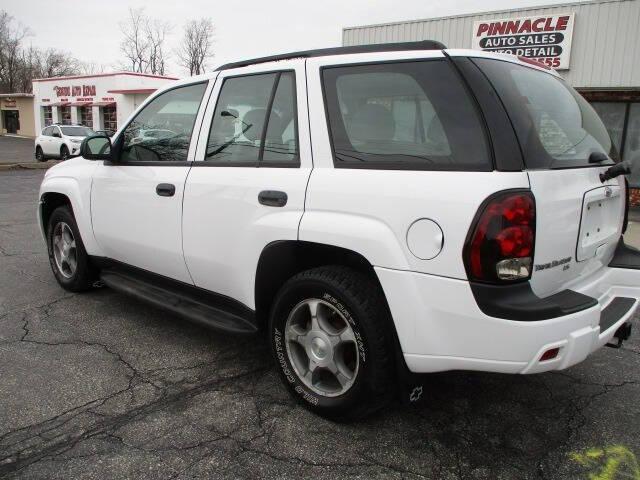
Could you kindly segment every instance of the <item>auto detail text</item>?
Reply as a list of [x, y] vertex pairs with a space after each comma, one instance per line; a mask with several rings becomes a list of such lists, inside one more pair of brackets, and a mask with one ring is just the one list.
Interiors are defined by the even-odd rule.
[[486, 51], [516, 55], [541, 62], [550, 67], [557, 69], [568, 69], [575, 13], [558, 15], [531, 17], [523, 17], [507, 19], [480, 21], [474, 22], [473, 31], [472, 48]]

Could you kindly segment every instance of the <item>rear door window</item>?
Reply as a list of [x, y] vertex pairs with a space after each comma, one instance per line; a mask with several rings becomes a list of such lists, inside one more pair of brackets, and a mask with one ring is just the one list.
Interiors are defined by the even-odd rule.
[[[501, 98], [511, 119], [523, 151], [526, 167], [532, 169], [566, 168], [604, 165], [618, 158], [617, 151], [603, 123], [596, 112], [583, 97], [559, 78], [551, 74], [533, 68], [502, 60], [477, 58], [473, 60], [487, 76]], [[594, 164], [589, 164], [589, 157], [594, 152], [605, 153], [613, 160]]]
[[295, 166], [299, 164], [295, 93], [295, 73], [290, 71], [268, 73], [229, 77], [224, 80], [216, 105], [208, 140], [205, 161], [212, 165], [227, 166]]
[[489, 171], [493, 168], [483, 127], [475, 106], [460, 78], [446, 60], [423, 61], [375, 64], [324, 68], [322, 74], [335, 166], [350, 168]]

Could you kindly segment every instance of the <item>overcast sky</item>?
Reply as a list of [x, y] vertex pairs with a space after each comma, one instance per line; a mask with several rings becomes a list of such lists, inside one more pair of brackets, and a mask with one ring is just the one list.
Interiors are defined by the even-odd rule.
[[[174, 28], [168, 40], [170, 54], [178, 43], [185, 23], [192, 19], [211, 17], [216, 28], [214, 65], [239, 59], [305, 49], [340, 46], [342, 27], [514, 8], [558, 3], [558, 0], [434, 0], [324, 0], [313, 2], [302, 0], [232, 0], [224, 2], [212, 0], [160, 0], [152, 1], [112, 0], [108, 1], [84, 0], [45, 1], [40, 0], [0, 0], [0, 7], [32, 30], [33, 34], [28, 41], [41, 48], [51, 47], [69, 52], [82, 61], [105, 65], [108, 70], [113, 70], [120, 59], [119, 48], [121, 36], [118, 24], [127, 17], [129, 7], [145, 7], [147, 14], [170, 22]], [[176, 63], [175, 54], [169, 63], [171, 72], [181, 76], [185, 73]]]

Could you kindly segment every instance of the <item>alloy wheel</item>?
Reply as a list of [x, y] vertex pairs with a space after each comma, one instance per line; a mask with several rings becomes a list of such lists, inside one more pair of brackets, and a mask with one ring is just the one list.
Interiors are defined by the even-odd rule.
[[305, 386], [318, 394], [329, 397], [339, 396], [347, 392], [352, 386], [357, 376], [359, 368], [359, 356], [355, 333], [347, 320], [332, 304], [319, 299], [306, 299], [295, 306], [291, 312], [285, 325], [285, 341], [288, 357], [296, 373]]
[[72, 231], [68, 224], [64, 222], [58, 222], [54, 229], [52, 241], [53, 254], [58, 271], [66, 278], [72, 278], [77, 268], [77, 255], [76, 242]]

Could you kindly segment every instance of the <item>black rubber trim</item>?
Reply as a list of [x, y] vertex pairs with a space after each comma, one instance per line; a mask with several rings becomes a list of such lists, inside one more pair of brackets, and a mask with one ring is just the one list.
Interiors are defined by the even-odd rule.
[[258, 332], [255, 314], [253, 310], [232, 298], [185, 283], [110, 259], [102, 257], [91, 257], [91, 263], [101, 269], [100, 278], [104, 284], [113, 289], [137, 298], [181, 316], [188, 320], [206, 327], [228, 332], [240, 334], [253, 334]]
[[514, 129], [504, 107], [495, 90], [481, 70], [467, 57], [448, 57], [463, 77], [480, 107], [481, 112], [488, 130], [494, 156], [495, 168], [499, 171], [521, 171], [525, 168], [520, 146]]
[[612, 268], [635, 269], [640, 270], [640, 251], [634, 248], [629, 246], [624, 243], [624, 237], [621, 236], [615, 251], [614, 256], [608, 266]]
[[602, 310], [600, 320], [600, 333], [604, 332], [610, 328], [633, 308], [636, 301], [634, 298], [622, 297], [616, 297]]
[[489, 316], [510, 320], [523, 321], [539, 321], [569, 315], [598, 305], [597, 299], [571, 290], [565, 290], [542, 299], [533, 293], [529, 282], [525, 282], [508, 285], [494, 285], [476, 282], [470, 282], [471, 290], [478, 305], [482, 312]]
[[400, 51], [429, 50], [443, 50], [447, 47], [439, 41], [425, 40], [423, 41], [375, 44], [339, 47], [300, 51], [270, 56], [257, 58], [226, 64], [217, 68], [216, 71], [220, 71], [263, 63], [299, 58], [309, 58], [325, 56], [365, 53]]

